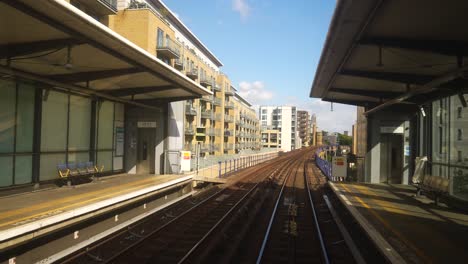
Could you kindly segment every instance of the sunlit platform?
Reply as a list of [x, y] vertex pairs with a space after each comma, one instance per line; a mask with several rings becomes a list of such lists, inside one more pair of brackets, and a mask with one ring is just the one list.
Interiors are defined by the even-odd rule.
[[167, 189], [192, 182], [192, 175], [136, 175], [122, 174], [100, 179], [90, 183], [69, 187], [56, 188], [2, 197], [0, 199], [0, 249], [5, 248], [17, 243], [39, 236], [76, 221], [81, 221], [98, 213], [103, 210], [111, 210], [123, 205], [130, 200], [140, 198], [163, 189]]
[[378, 246], [388, 259], [394, 263], [445, 263], [449, 261], [464, 260], [468, 259], [467, 247], [468, 243], [468, 214], [463, 213], [447, 207], [443, 204], [435, 205], [433, 201], [423, 196], [415, 196], [416, 190], [413, 186], [404, 185], [372, 184], [355, 184], [336, 182], [330, 182], [330, 186], [357, 221]]

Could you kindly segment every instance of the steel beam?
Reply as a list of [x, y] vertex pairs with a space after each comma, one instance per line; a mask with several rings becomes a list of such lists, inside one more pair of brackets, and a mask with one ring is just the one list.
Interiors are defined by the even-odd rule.
[[321, 101], [336, 103], [345, 104], [350, 105], [367, 107], [376, 105], [378, 103], [374, 102], [366, 101], [353, 100], [335, 99], [325, 98]]
[[425, 94], [434, 91], [438, 87], [444, 84], [454, 80], [460, 77], [463, 77], [466, 71], [468, 71], [468, 66], [465, 66], [454, 71], [433, 79], [425, 84], [420, 88], [408, 92], [404, 94], [393, 99], [389, 100], [384, 103], [377, 106], [363, 113], [366, 116], [380, 110], [397, 103], [407, 100], [407, 99], [420, 94]]
[[133, 101], [136, 102], [152, 106], [150, 105], [166, 104], [172, 102], [182, 101], [199, 98], [200, 97], [192, 96], [184, 96], [180, 97], [172, 97], [153, 99], [138, 99]]
[[156, 109], [156, 108], [141, 103], [112, 96], [99, 91], [84, 87], [76, 85], [64, 83], [59, 82], [55, 80], [49, 79], [48, 76], [43, 76], [8, 67], [6, 66], [0, 65], [0, 72], [6, 74], [39, 82], [40, 83], [47, 84], [51, 86], [78, 93], [90, 95], [94, 95], [100, 97], [113, 101], [125, 103], [135, 105], [140, 107], [152, 109]]
[[340, 93], [355, 95], [371, 97], [378, 98], [378, 99], [383, 98], [392, 98], [394, 97], [402, 94], [401, 92], [385, 91], [366, 90], [362, 89], [342, 88], [337, 88], [333, 87], [329, 89], [329, 92], [333, 92]]
[[101, 79], [110, 78], [125, 75], [133, 74], [143, 72], [143, 70], [136, 68], [125, 68], [123, 69], [119, 69], [105, 70], [97, 71], [79, 72], [66, 74], [54, 75], [48, 75], [47, 77], [54, 80], [61, 82], [68, 83], [74, 83], [90, 81]]
[[409, 84], [413, 84], [422, 85], [429, 82], [437, 76], [425, 75], [411, 74], [392, 72], [365, 71], [357, 70], [343, 70], [338, 73], [341, 75], [345, 75], [349, 76], [365, 78], [379, 80]]
[[374, 37], [367, 37], [369, 38], [364, 38], [359, 41], [359, 44], [364, 45], [368, 45], [384, 47], [404, 49], [434, 53], [436, 53], [451, 56], [468, 56], [468, 42], [441, 40], [414, 39], [396, 38]]
[[40, 41], [21, 43], [14, 43], [10, 44], [0, 45], [0, 59], [11, 58], [9, 59], [14, 59], [15, 57], [33, 54], [46, 51], [63, 48], [71, 46], [81, 45], [85, 43], [76, 39], [70, 38], [63, 39], [57, 39]]
[[153, 92], [157, 92], [175, 89], [177, 89], [178, 88], [172, 85], [166, 85], [164, 86], [158, 86], [140, 87], [126, 88], [118, 89], [106, 90], [105, 92], [113, 96], [117, 96], [120, 97], [133, 95], [142, 94]]

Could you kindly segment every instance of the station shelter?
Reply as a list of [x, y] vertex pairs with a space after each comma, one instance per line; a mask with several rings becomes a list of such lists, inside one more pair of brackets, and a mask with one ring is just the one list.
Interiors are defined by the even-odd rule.
[[416, 157], [427, 157], [428, 161], [425, 165], [425, 174], [449, 179], [449, 196], [462, 201], [468, 201], [468, 59], [468, 28], [464, 27], [468, 19], [465, 12], [468, 8], [468, 1], [419, 0], [411, 1], [400, 0], [384, 1], [364, 0], [360, 1], [338, 1], [311, 89], [310, 96], [325, 101], [358, 106], [357, 129], [358, 167], [361, 171], [359, 181], [371, 183], [412, 184]]
[[134, 174], [163, 174], [165, 163], [164, 151], [183, 147], [183, 122], [183, 100], [201, 97], [212, 93], [165, 63], [108, 28], [97, 20], [64, 1], [21, 1], [0, 1], [0, 188], [37, 184], [56, 180], [59, 176], [57, 170], [58, 164], [76, 164], [89, 161], [103, 169], [103, 174], [129, 173]]

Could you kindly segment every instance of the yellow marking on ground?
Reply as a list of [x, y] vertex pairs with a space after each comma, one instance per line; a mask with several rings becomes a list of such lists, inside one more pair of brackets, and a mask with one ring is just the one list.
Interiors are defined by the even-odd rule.
[[86, 204], [93, 201], [102, 199], [103, 201], [106, 198], [120, 194], [127, 193], [131, 192], [131, 191], [140, 189], [144, 186], [135, 186], [135, 187], [123, 190], [124, 191], [115, 192], [111, 193], [101, 196], [75, 203], [60, 207], [53, 208], [52, 210], [47, 211], [32, 215], [29, 215], [25, 217], [13, 220], [6, 222], [0, 224], [0, 227], [6, 226], [18, 222], [25, 221], [25, 220], [41, 216], [42, 215], [47, 214], [54, 211], [58, 211], [62, 210], [79, 205]]
[[[57, 205], [74, 202], [64, 207], [68, 207], [78, 204], [86, 203], [87, 202], [102, 198], [102, 193], [107, 193], [114, 190], [121, 189], [125, 190], [118, 192], [113, 192], [103, 196], [105, 197], [129, 191], [128, 187], [131, 190], [136, 189], [132, 186], [142, 187], [140, 186], [156, 180], [153, 178], [148, 178], [150, 179], [145, 179], [134, 182], [129, 182], [129, 183], [106, 188], [97, 190], [92, 192], [88, 192], [72, 196], [67, 197], [59, 200], [54, 200], [42, 203], [37, 204], [19, 209], [12, 210], [4, 212], [0, 215], [0, 219], [4, 219], [27, 212], [29, 212], [46, 208], [50, 206], [54, 206], [53, 210], [55, 211], [63, 207], [54, 207]], [[83, 201], [76, 203], [73, 201], [79, 201], [88, 197], [95, 197], [92, 199]], [[44, 214], [50, 211], [46, 211], [35, 215], [36, 216]], [[26, 217], [21, 219], [31, 218], [32, 216]], [[2, 223], [0, 226], [4, 226], [6, 224]], [[17, 218], [14, 222], [19, 221]]]
[[[426, 263], [433, 263], [433, 261], [421, 250], [408, 240], [399, 232], [392, 227], [390, 223], [389, 223], [384, 219], [370, 206], [359, 197], [355, 195], [355, 199], [363, 206], [368, 209], [375, 218], [379, 221], [391, 232], [400, 240], [408, 246]], [[345, 185], [347, 184], [340, 183], [340, 184], [347, 192], [352, 193]], [[374, 203], [376, 203], [383, 207], [384, 210], [388, 211], [390, 211], [385, 209], [385, 206], [382, 206], [380, 201], [373, 200], [376, 202]], [[362, 194], [368, 195], [371, 193], [364, 193]], [[372, 200], [374, 199], [368, 198]]]

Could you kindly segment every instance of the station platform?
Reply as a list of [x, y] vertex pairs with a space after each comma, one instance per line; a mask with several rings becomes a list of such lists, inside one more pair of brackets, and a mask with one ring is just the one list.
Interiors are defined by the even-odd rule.
[[47, 228], [56, 228], [71, 219], [83, 220], [84, 214], [88, 217], [104, 208], [117, 207], [127, 201], [148, 194], [182, 184], [191, 182], [193, 175], [139, 175], [122, 174], [101, 178], [90, 183], [68, 187], [53, 188], [7, 196], [0, 197], [0, 250], [47, 232]]
[[331, 188], [357, 221], [381, 250], [386, 257], [393, 263], [465, 263], [468, 258], [468, 214], [449, 208], [443, 204], [435, 205], [433, 201], [423, 196], [415, 196], [416, 190], [413, 186], [405, 185], [373, 184], [360, 184], [340, 182], [329, 182]]

